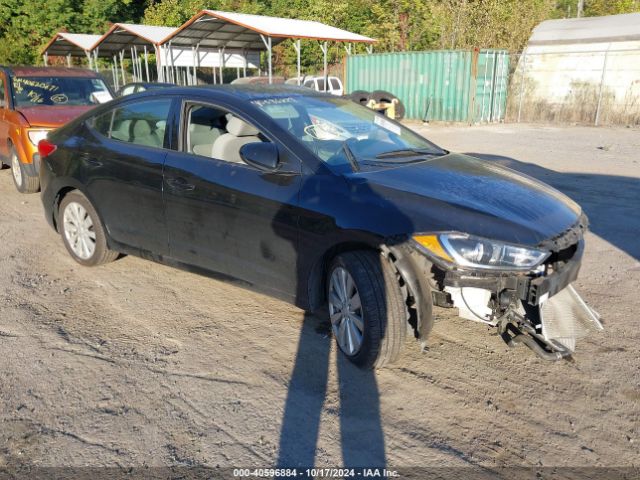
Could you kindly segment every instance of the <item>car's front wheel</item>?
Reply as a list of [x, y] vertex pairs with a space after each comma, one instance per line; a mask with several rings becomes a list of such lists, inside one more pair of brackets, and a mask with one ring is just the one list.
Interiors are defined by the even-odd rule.
[[36, 193], [39, 189], [39, 178], [28, 174], [19, 158], [15, 148], [11, 147], [10, 152], [10, 164], [12, 171], [12, 175], [15, 187], [21, 193]]
[[58, 216], [59, 230], [66, 248], [72, 257], [79, 263], [86, 266], [94, 266], [110, 262], [116, 259], [119, 254], [108, 248], [107, 241], [104, 228], [96, 211], [87, 198], [80, 191], [74, 191], [67, 194], [61, 201]]
[[404, 344], [407, 330], [407, 318], [405, 302], [393, 267], [390, 262], [379, 253], [374, 251], [360, 250], [338, 255], [330, 265], [327, 278], [327, 294], [329, 313], [333, 334], [341, 351], [351, 361], [362, 368], [378, 368], [395, 361], [398, 357]]

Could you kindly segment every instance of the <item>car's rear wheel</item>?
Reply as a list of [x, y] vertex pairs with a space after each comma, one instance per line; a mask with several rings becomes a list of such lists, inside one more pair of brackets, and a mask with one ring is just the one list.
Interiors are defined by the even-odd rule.
[[17, 190], [22, 193], [36, 193], [39, 189], [39, 178], [28, 174], [19, 158], [15, 148], [11, 147], [10, 152], [10, 162], [14, 184]]
[[328, 271], [327, 284], [327, 294], [329, 313], [333, 334], [341, 351], [351, 361], [362, 368], [378, 368], [397, 360], [405, 340], [407, 328], [407, 319], [405, 303], [393, 268], [389, 261], [377, 252], [362, 250], [338, 255], [332, 262]]
[[67, 194], [60, 204], [58, 219], [59, 229], [64, 245], [74, 260], [85, 266], [97, 266], [117, 259], [118, 253], [108, 249], [106, 236], [104, 228], [95, 209], [84, 195], [76, 190]]

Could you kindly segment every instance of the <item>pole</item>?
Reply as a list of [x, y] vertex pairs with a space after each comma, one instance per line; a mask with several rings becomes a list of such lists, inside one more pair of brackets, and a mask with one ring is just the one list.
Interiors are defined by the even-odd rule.
[[43, 56], [44, 66], [48, 66], [48, 53], [45, 53]]
[[524, 89], [526, 70], [526, 49], [523, 53], [521, 60], [522, 66], [521, 83], [520, 87], [519, 100], [518, 112], [517, 123], [520, 123], [521, 119], [521, 115], [523, 102]]
[[242, 76], [245, 77], [247, 76], [247, 51], [248, 50], [244, 49], [242, 51]]
[[271, 37], [268, 37], [268, 59], [269, 79], [269, 84], [273, 84], [273, 78], [272, 57], [272, 41]]
[[144, 47], [144, 55], [145, 65], [146, 79], [148, 83], [150, 80], [149, 70], [148, 61], [148, 53], [146, 45]]
[[133, 47], [130, 47], [131, 62], [132, 70], [132, 78], [134, 82], [137, 81], [137, 73], [136, 71], [137, 69], [134, 54]]
[[197, 52], [195, 46], [191, 46], [192, 56], [192, 79], [191, 84], [193, 85], [196, 83], [192, 80], [195, 79], [196, 71], [196, 58]]
[[114, 86], [116, 89], [120, 89], [119, 88], [118, 69], [117, 58], [115, 54], [113, 56], [113, 62], [112, 66], [115, 73], [114, 74]]
[[261, 35], [261, 38], [266, 47], [267, 51], [268, 71], [269, 84], [272, 84], [272, 41], [271, 37], [266, 37], [263, 35]]
[[112, 63], [111, 68], [112, 78], [112, 82], [114, 89], [118, 90], [117, 83], [117, 76], [116, 74], [114, 65]]
[[170, 58], [168, 68], [169, 66], [170, 76], [171, 80], [172, 78], [172, 83], [178, 84], [179, 86], [180, 81], [178, 77], [177, 76], [177, 72], [175, 66], [173, 49], [172, 48], [172, 42], [170, 41], [168, 45], [169, 57]]
[[300, 86], [302, 78], [301, 77], [301, 41], [300, 39], [296, 39], [294, 43], [294, 48], [296, 52], [297, 58], [297, 85]]
[[158, 46], [159, 45], [154, 45], [154, 49], [156, 57], [156, 73], [158, 81], [164, 81], [163, 78], [163, 73], [162, 68], [163, 70], [161, 54], [162, 56], [162, 47]]
[[602, 101], [604, 87], [608, 58], [609, 50], [611, 45], [610, 43], [605, 53], [602, 71], [601, 77], [601, 81], [599, 89], [597, 108], [596, 112], [595, 121], [595, 126], [599, 125], [601, 109], [601, 105]]
[[125, 70], [123, 62], [124, 58], [124, 50], [121, 50], [119, 53], [120, 59], [121, 75], [122, 73], [123, 86], [126, 85], [126, 79]]
[[[197, 43], [196, 46], [196, 50], [197, 66], [198, 70], [201, 66], [201, 61], [199, 49], [200, 45], [200, 43]], [[198, 84], [197, 71], [196, 69], [194, 81], [197, 86]]]
[[243, 50], [243, 77], [246, 77], [247, 75], [247, 66], [248, 62], [247, 55], [247, 50]]
[[224, 77], [223, 77], [225, 62], [225, 48], [227, 47], [222, 47], [222, 49], [219, 49], [220, 70], [219, 72], [220, 80], [220, 84], [224, 84]]
[[322, 44], [321, 43], [321, 48], [323, 53], [323, 57], [324, 87], [324, 92], [327, 92], [328, 74], [328, 61], [327, 59], [328, 45], [326, 41]]
[[85, 51], [85, 54], [89, 63], [89, 69], [91, 70], [95, 69], [93, 67], [93, 62], [91, 53], [87, 51]]
[[71, 56], [69, 53], [67, 56], [67, 65], [70, 69], [71, 67]]
[[95, 49], [93, 52], [94, 58], [95, 71], [98, 72], [99, 70], [98, 63], [99, 49]]

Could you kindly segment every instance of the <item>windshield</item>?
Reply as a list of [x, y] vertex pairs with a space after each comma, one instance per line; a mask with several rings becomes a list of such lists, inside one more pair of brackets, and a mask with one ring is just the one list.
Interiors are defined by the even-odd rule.
[[254, 100], [253, 103], [294, 136], [323, 161], [333, 166], [350, 168], [356, 170], [361, 166], [368, 163], [381, 164], [394, 164], [421, 161], [427, 158], [444, 155], [445, 151], [401, 125], [372, 110], [345, 99], [340, 98], [295, 96], [291, 97]]
[[25, 107], [43, 105], [75, 106], [82, 105], [92, 105], [102, 102], [107, 96], [111, 99], [108, 89], [102, 80], [98, 78], [82, 77], [13, 77], [14, 102], [17, 107]]

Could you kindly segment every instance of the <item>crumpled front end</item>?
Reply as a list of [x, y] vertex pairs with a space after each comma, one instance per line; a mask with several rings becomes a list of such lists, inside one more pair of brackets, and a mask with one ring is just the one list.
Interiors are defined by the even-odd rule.
[[443, 260], [441, 255], [431, 255], [424, 249], [417, 249], [411, 256], [417, 264], [421, 255], [426, 256], [431, 263], [431, 294], [434, 305], [458, 309], [461, 317], [495, 326], [507, 344], [511, 346], [525, 344], [541, 357], [550, 360], [556, 360], [570, 356], [575, 350], [577, 341], [592, 333], [603, 329], [599, 315], [585, 303], [572, 285], [578, 276], [584, 250], [584, 235], [588, 222], [586, 216], [582, 215], [577, 223], [558, 236], [547, 240], [536, 247], [549, 252], [545, 261], [529, 271], [492, 270], [454, 265]]

